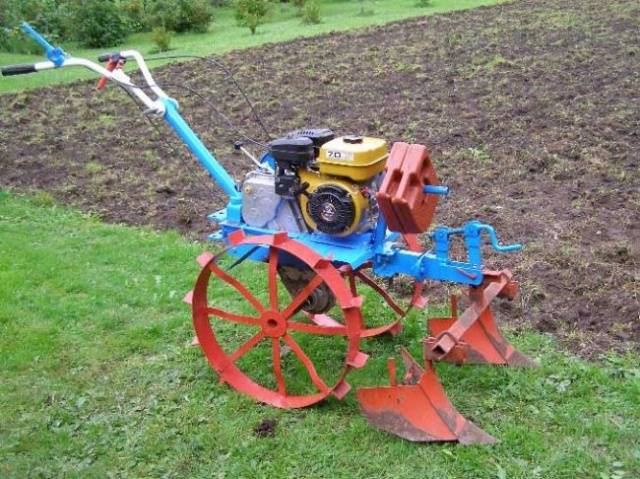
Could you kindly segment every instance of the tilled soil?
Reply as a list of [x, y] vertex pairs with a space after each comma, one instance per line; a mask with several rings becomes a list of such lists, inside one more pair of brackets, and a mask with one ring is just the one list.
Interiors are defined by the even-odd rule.
[[[301, 126], [329, 126], [339, 133], [355, 132], [429, 145], [441, 180], [453, 189], [453, 196], [440, 204], [437, 221], [454, 226], [474, 217], [493, 224], [504, 242], [523, 241], [528, 246], [521, 256], [491, 256], [492, 266], [510, 266], [521, 283], [521, 296], [502, 317], [514, 325], [554, 333], [571, 349], [589, 358], [609, 349], [640, 349], [640, 4], [635, 0], [522, 1], [464, 12], [401, 22], [348, 34], [334, 34], [232, 53], [222, 58], [250, 94], [274, 136]], [[81, 83], [0, 97], [0, 185], [21, 190], [47, 190], [57, 199], [95, 213], [110, 221], [178, 229], [200, 235], [209, 229], [203, 216], [223, 206], [225, 200], [162, 124], [154, 130], [123, 93], [112, 87], [106, 94], [96, 94], [91, 83]], [[249, 161], [232, 153], [231, 141], [238, 137], [215, 110], [222, 112], [249, 135], [261, 136], [238, 92], [203, 60], [167, 66], [156, 71], [157, 81], [181, 101], [184, 113], [237, 179], [252, 167]], [[208, 103], [191, 93], [190, 88], [207, 98]]]

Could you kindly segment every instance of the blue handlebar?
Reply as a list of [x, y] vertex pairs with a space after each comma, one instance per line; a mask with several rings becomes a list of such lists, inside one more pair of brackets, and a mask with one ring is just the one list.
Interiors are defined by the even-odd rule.
[[52, 45], [40, 34], [26, 22], [21, 23], [21, 29], [35, 40], [45, 51], [47, 58], [57, 67], [61, 67], [67, 54], [60, 48]]
[[[153, 84], [143, 59], [136, 58], [140, 65], [145, 67], [143, 74], [147, 82], [158, 98], [154, 101], [138, 87], [128, 82], [128, 77], [124, 75], [127, 82], [117, 80], [127, 91], [137, 89], [138, 96], [145, 105], [150, 106], [152, 112], [161, 114], [165, 120], [171, 127], [229, 197], [229, 201], [226, 211], [226, 218], [229, 223], [237, 224], [241, 222], [242, 193], [238, 190], [234, 179], [224, 168], [206, 147], [180, 114], [177, 108], [177, 102], [167, 97], [158, 87]], [[64, 66], [66, 59], [72, 59], [61, 48], [53, 46], [27, 22], [21, 23], [21, 29], [39, 44], [45, 51], [47, 57], [56, 68]], [[0, 71], [1, 75], [12, 75], [30, 73], [38, 70], [37, 64], [6, 67]], [[101, 74], [101, 69], [93, 67], [89, 61], [83, 65]], [[50, 65], [45, 65], [43, 69], [50, 68]]]

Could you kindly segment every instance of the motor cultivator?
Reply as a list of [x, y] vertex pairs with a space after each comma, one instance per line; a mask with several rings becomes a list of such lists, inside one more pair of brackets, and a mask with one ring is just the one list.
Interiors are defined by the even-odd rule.
[[[438, 226], [429, 233], [433, 248], [424, 251], [417, 236], [428, 231], [439, 199], [450, 191], [439, 183], [426, 146], [396, 142], [389, 151], [384, 139], [355, 135], [337, 136], [329, 129], [301, 129], [269, 143], [258, 159], [246, 152], [256, 165], [238, 185], [198, 138], [178, 112], [177, 103], [154, 82], [141, 54], [132, 50], [102, 56], [106, 69], [88, 60], [74, 58], [49, 43], [25, 23], [22, 29], [44, 47], [49, 61], [2, 68], [2, 75], [12, 75], [70, 66], [84, 66], [103, 76], [99, 88], [109, 79], [127, 91], [145, 107], [147, 114], [165, 119], [229, 198], [227, 208], [210, 216], [220, 227], [210, 238], [227, 246], [218, 254], [204, 253], [197, 259], [202, 268], [193, 290], [184, 299], [192, 305], [193, 323], [199, 345], [222, 382], [258, 401], [280, 408], [308, 407], [330, 396], [343, 398], [351, 388], [345, 378], [351, 369], [364, 367], [369, 356], [359, 350], [362, 339], [387, 333], [395, 335], [402, 329], [401, 320], [411, 308], [424, 308], [423, 287], [426, 280], [452, 283], [468, 288], [468, 308], [458, 315], [456, 297], [452, 297], [451, 317], [428, 319], [429, 336], [423, 339], [423, 367], [405, 349], [401, 350], [406, 372], [402, 381], [397, 383], [395, 359], [388, 359], [389, 386], [360, 388], [356, 396], [367, 419], [372, 425], [412, 441], [457, 441], [461, 443], [491, 443], [495, 439], [461, 416], [449, 400], [434, 370], [433, 361], [521, 366], [534, 364], [506, 341], [497, 327], [490, 306], [495, 297], [514, 298], [518, 288], [509, 270], [493, 271], [484, 266], [481, 251], [485, 236], [497, 253], [520, 251], [521, 245], [501, 246], [492, 227], [473, 220], [458, 228]], [[385, 281], [400, 276], [412, 279], [410, 304], [403, 308], [385, 287]], [[137, 86], [121, 69], [127, 58], [137, 61], [148, 89]], [[467, 256], [464, 260], [451, 259], [451, 242], [456, 237], [462, 238]], [[378, 295], [384, 305], [371, 312], [366, 303]], [[372, 316], [393, 315], [388, 321], [363, 318], [365, 309]], [[328, 368], [328, 357], [337, 361], [338, 367]], [[256, 360], [244, 361], [251, 351], [256, 351]], [[244, 275], [232, 275], [244, 266]]]

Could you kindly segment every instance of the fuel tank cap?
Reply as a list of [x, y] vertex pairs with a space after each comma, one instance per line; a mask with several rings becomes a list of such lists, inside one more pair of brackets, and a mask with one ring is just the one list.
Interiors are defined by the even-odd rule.
[[343, 141], [346, 143], [353, 144], [359, 144], [363, 143], [363, 137], [358, 135], [348, 135], [343, 137]]

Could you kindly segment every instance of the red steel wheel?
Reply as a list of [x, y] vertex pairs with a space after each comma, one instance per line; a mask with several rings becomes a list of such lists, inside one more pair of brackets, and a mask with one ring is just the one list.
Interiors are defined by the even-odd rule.
[[[359, 351], [362, 323], [360, 307], [361, 298], [351, 293], [340, 273], [330, 262], [306, 246], [282, 234], [247, 237], [238, 232], [230, 237], [232, 246], [216, 256], [206, 253], [199, 258], [203, 268], [197, 280], [192, 297], [193, 324], [200, 344], [209, 362], [221, 379], [235, 389], [260, 401], [281, 408], [295, 408], [309, 406], [332, 394], [340, 399], [350, 388], [344, 379], [351, 367], [362, 367], [368, 357]], [[322, 284], [326, 285], [336, 297], [336, 309], [342, 311], [342, 328], [330, 328], [307, 322], [299, 310], [312, 293]], [[341, 342], [344, 354], [332, 375], [321, 373], [305, 350], [310, 342], [329, 337]], [[295, 262], [313, 270], [314, 275], [299, 293], [283, 301], [284, 288], [278, 278], [278, 264], [284, 261]], [[250, 277], [245, 284], [224, 270], [220, 259], [227, 254], [234, 250], [234, 257], [239, 257], [251, 265]], [[214, 289], [221, 287], [230, 288], [242, 298], [242, 311], [228, 311], [208, 302], [224, 301], [225, 297], [216, 297]], [[248, 370], [253, 366], [266, 367], [264, 363], [270, 363], [271, 378], [260, 377]], [[260, 347], [263, 354], [260, 360], [241, 365], [244, 356]], [[305, 392], [291, 391], [289, 382], [300, 385], [300, 370], [304, 370]], [[266, 282], [256, 279], [258, 266], [266, 270]], [[328, 356], [336, 352], [336, 346], [330, 346], [325, 352]], [[240, 333], [245, 334], [239, 344], [231, 344]], [[253, 261], [260, 255], [264, 263]], [[265, 343], [271, 352], [265, 355]]]

